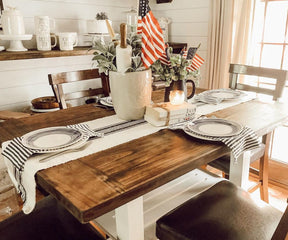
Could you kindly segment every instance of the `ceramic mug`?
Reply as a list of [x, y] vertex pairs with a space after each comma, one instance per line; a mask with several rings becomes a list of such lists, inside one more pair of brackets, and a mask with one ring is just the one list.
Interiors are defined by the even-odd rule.
[[59, 40], [59, 44], [60, 50], [66, 51], [69, 50], [73, 50], [74, 47], [77, 46], [78, 42], [77, 33], [75, 32], [63, 32], [58, 34]]
[[36, 16], [34, 17], [35, 29], [35, 34], [38, 35], [46, 34], [50, 33], [52, 27], [53, 30], [55, 27], [55, 20], [50, 18], [47, 16]]
[[[37, 49], [40, 51], [50, 51], [52, 47], [55, 47], [57, 43], [57, 39], [55, 35], [50, 35], [50, 33], [46, 34], [36, 35]], [[51, 38], [54, 38], [54, 43], [52, 46], [51, 43]]]

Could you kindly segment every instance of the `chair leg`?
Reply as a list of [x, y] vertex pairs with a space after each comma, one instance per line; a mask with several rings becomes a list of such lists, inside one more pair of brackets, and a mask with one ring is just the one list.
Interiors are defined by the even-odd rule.
[[259, 180], [261, 184], [260, 187], [260, 195], [262, 200], [268, 203], [269, 203], [268, 185], [268, 181], [269, 161], [269, 152], [271, 140], [271, 133], [268, 134], [263, 136], [263, 141], [265, 144], [265, 150], [264, 155], [260, 158], [259, 171]]

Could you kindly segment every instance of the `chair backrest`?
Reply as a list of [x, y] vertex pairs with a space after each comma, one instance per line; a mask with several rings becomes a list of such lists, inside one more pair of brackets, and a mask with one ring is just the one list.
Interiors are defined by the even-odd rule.
[[[230, 70], [229, 68], [230, 78], [230, 86], [228, 86], [232, 89], [237, 89], [247, 91], [252, 91], [258, 93], [265, 94], [273, 96], [273, 100], [277, 100], [278, 99], [282, 96], [286, 82], [288, 79], [288, 71], [284, 70], [275, 69], [259, 67], [245, 65], [237, 64], [230, 64]], [[276, 79], [276, 82], [275, 89], [271, 89], [253, 86], [247, 84], [239, 83], [239, 77], [240, 73], [242, 75], [247, 75], [263, 77], [271, 78]]]
[[[51, 86], [54, 94], [56, 98], [59, 103], [61, 109], [67, 108], [67, 104], [66, 101], [71, 100], [103, 94], [105, 96], [109, 96], [110, 87], [109, 86], [109, 77], [104, 74], [99, 73], [98, 69], [91, 69], [87, 70], [83, 70], [67, 72], [57, 73], [48, 75], [49, 83]], [[80, 90], [75, 92], [70, 92], [64, 93], [63, 84], [94, 79], [98, 79], [96, 78], [101, 78], [102, 87], [84, 90]]]

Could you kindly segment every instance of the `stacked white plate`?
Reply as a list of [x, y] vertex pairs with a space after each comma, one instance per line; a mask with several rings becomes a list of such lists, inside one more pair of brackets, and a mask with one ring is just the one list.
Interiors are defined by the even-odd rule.
[[208, 119], [200, 119], [196, 120], [191, 123], [187, 124], [184, 128], [184, 132], [189, 135], [193, 137], [205, 140], [219, 141], [218, 140], [217, 138], [221, 138], [230, 137], [237, 135], [241, 132], [243, 127], [239, 124], [235, 122], [223, 119], [215, 118], [216, 119], [212, 119], [206, 118]]
[[195, 95], [195, 100], [197, 101], [201, 101], [207, 103], [213, 104], [217, 104], [223, 101], [231, 100], [235, 100], [243, 96], [244, 92], [243, 94], [242, 92], [230, 89], [216, 89], [214, 90], [209, 90], [199, 94], [196, 97]]
[[110, 107], [114, 107], [113, 106], [112, 98], [109, 96], [110, 97], [105, 97], [101, 98], [99, 102], [103, 105]]
[[52, 127], [48, 128], [45, 128], [30, 132], [24, 135], [22, 140], [22, 144], [26, 147], [32, 149], [37, 150], [42, 153], [56, 152], [70, 149], [77, 148], [86, 143], [89, 138], [89, 136], [79, 130], [65, 127]]

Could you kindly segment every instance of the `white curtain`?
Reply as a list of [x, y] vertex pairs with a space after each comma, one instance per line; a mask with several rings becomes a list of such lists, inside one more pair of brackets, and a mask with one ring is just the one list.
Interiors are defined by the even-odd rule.
[[229, 85], [229, 63], [246, 63], [246, 59], [251, 28], [251, 21], [253, 17], [253, 12], [254, 0], [211, 0], [210, 13], [208, 52], [207, 73], [207, 83], [205, 87], [209, 89], [222, 88], [227, 88]]

